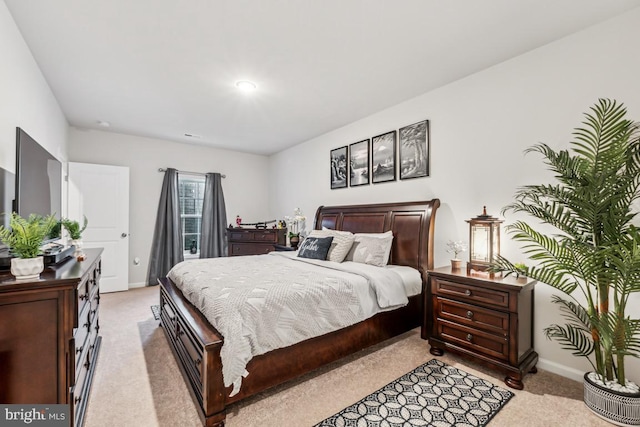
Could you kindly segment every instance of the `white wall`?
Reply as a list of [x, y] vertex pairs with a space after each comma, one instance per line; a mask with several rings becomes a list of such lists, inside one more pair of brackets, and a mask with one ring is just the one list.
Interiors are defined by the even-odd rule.
[[[582, 114], [600, 97], [614, 98], [627, 104], [630, 116], [640, 121], [640, 57], [636, 54], [640, 49], [640, 8], [491, 68], [388, 109], [272, 156], [270, 164], [271, 216], [290, 215], [294, 207], [300, 207], [311, 218], [319, 205], [402, 201], [440, 198], [442, 205], [436, 217], [435, 266], [447, 264], [450, 257], [445, 250], [445, 243], [451, 239], [468, 241], [468, 227], [464, 220], [480, 214], [484, 204], [490, 214], [499, 215], [501, 208], [510, 202], [518, 185], [543, 182], [549, 178], [539, 157], [533, 155], [523, 156], [524, 149], [538, 142], [545, 142], [556, 148], [567, 148], [572, 129], [580, 124]], [[336, 190], [330, 190], [329, 151], [424, 119], [431, 120], [431, 177]], [[539, 366], [579, 380], [588, 365], [544, 337], [541, 330], [551, 322], [563, 322], [549, 302], [551, 291], [547, 285], [539, 284], [536, 289], [535, 314], [535, 347], [541, 358]], [[503, 237], [503, 253], [515, 261], [524, 260], [515, 244]], [[640, 364], [638, 360], [628, 360], [627, 375], [640, 383]], [[636, 298], [629, 313], [636, 318], [640, 317], [640, 299]], [[512, 214], [506, 218], [508, 224], [515, 219]]]
[[[150, 253], [160, 192], [164, 174], [158, 172], [158, 168], [172, 167], [179, 170], [197, 172], [219, 172], [227, 176], [222, 182], [229, 223], [235, 223], [235, 217], [238, 213], [245, 222], [263, 221], [269, 219], [268, 210], [268, 158], [264, 156], [172, 142], [161, 140], [93, 130], [84, 130], [71, 127], [69, 137], [69, 160], [74, 162], [92, 163], [130, 167], [130, 210], [129, 279], [130, 287], [143, 285], [146, 281]], [[139, 265], [134, 265], [133, 261], [138, 256], [141, 261]]]
[[21, 127], [52, 154], [60, 160], [65, 161], [67, 157], [67, 140], [68, 124], [55, 98], [9, 12], [4, 1], [0, 1], [0, 57], [2, 61], [0, 68], [0, 167], [15, 173], [15, 143], [16, 127]]

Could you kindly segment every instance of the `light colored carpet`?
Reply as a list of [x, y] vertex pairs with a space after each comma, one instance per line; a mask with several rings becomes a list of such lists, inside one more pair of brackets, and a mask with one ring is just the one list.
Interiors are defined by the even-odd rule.
[[[153, 318], [150, 305], [159, 303], [159, 289], [155, 287], [102, 295], [100, 311], [100, 322], [103, 341], [86, 416], [85, 427], [112, 426], [124, 427], [183, 426], [201, 426], [196, 409], [162, 330]], [[270, 390], [231, 407], [227, 416], [227, 427], [251, 427], [310, 426], [330, 416], [434, 357], [428, 351], [428, 343], [420, 338], [418, 328], [399, 337], [307, 375], [302, 378]], [[541, 370], [524, 378], [525, 390], [521, 391], [510, 389], [515, 395], [488, 425], [493, 427], [508, 426], [610, 426], [586, 409], [582, 401], [582, 384]], [[502, 375], [446, 353], [439, 360], [504, 387]]]

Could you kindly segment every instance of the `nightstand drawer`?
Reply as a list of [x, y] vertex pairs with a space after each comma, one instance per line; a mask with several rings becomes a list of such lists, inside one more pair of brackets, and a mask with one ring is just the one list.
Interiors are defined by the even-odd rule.
[[436, 295], [443, 296], [458, 300], [501, 308], [509, 308], [509, 293], [496, 290], [443, 280], [435, 277], [432, 282], [432, 293]]
[[469, 349], [475, 352], [484, 354], [497, 359], [508, 360], [509, 352], [509, 341], [507, 337], [496, 335], [477, 329], [458, 324], [440, 318], [436, 320], [436, 330], [439, 337], [447, 341]]
[[509, 313], [502, 312], [439, 297], [437, 297], [437, 301], [436, 308], [438, 317], [458, 323], [465, 324], [471, 327], [485, 330], [498, 335], [508, 336], [509, 324]]

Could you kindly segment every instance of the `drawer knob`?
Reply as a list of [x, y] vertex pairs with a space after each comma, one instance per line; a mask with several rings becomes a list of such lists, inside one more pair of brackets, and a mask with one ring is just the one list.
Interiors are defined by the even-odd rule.
[[467, 311], [466, 315], [469, 319], [473, 318], [473, 314], [474, 315], [472, 311]]
[[473, 339], [473, 335], [471, 334], [467, 334], [466, 338], [467, 340], [467, 341], [471, 342]]
[[472, 293], [471, 290], [467, 289], [466, 291], [465, 289], [465, 295], [467, 296], [471, 296]]

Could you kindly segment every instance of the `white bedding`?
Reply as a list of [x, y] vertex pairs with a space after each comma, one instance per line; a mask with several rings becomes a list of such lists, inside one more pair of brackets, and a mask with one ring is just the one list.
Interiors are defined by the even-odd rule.
[[246, 366], [252, 357], [340, 329], [366, 319], [381, 311], [395, 308], [407, 304], [407, 289], [416, 289], [415, 277], [421, 278], [417, 270], [395, 266], [380, 267], [351, 262], [338, 263], [297, 258], [292, 252], [273, 252], [268, 255], [234, 257], [184, 261], [173, 268], [168, 275], [189, 301], [197, 307], [224, 338], [221, 354], [225, 387], [233, 385], [232, 396], [239, 391], [243, 375], [247, 376]]

